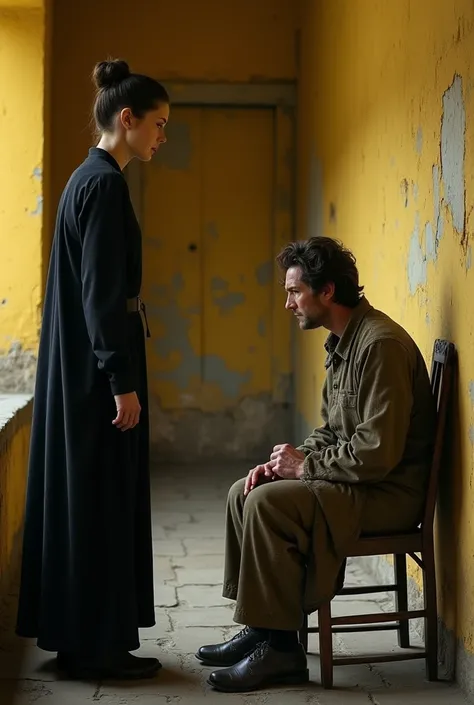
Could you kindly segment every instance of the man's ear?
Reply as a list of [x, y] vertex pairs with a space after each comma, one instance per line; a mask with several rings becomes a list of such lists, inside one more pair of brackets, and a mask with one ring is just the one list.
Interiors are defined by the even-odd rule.
[[335, 286], [333, 282], [327, 282], [322, 288], [320, 294], [323, 300], [327, 303], [331, 302], [334, 296], [335, 292]]

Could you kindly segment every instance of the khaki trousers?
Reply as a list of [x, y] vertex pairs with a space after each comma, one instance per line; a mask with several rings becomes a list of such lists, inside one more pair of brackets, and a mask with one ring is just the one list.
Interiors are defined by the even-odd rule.
[[225, 571], [223, 596], [237, 602], [234, 619], [237, 623], [259, 628], [286, 630], [298, 630], [303, 624], [303, 599], [306, 571], [306, 561], [311, 548], [311, 540], [314, 524], [316, 499], [313, 493], [299, 480], [288, 480], [271, 482], [257, 486], [245, 499], [243, 493], [245, 480], [239, 480], [230, 489], [227, 502]]

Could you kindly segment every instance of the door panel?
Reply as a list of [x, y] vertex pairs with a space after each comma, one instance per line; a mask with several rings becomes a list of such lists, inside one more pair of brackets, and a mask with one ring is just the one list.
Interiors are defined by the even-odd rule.
[[243, 396], [271, 392], [272, 256], [272, 198], [274, 169], [273, 146], [273, 116], [271, 110], [194, 108], [174, 108], [168, 131], [168, 143], [162, 147], [150, 168], [144, 172], [144, 290], [151, 319], [153, 339], [150, 361], [150, 383], [165, 409], [188, 408], [215, 410], [233, 404]]
[[198, 405], [200, 396], [202, 341], [202, 268], [201, 263], [202, 179], [201, 128], [198, 110], [182, 108], [177, 112], [169, 129], [169, 144], [164, 145], [158, 155], [143, 173], [142, 225], [144, 238], [144, 296], [149, 314], [152, 337], [148, 352], [151, 389], [159, 396], [163, 408], [184, 408]]
[[204, 144], [202, 209], [203, 215], [203, 409], [215, 402], [238, 399], [248, 395], [256, 395], [271, 391], [271, 318], [272, 296], [271, 280], [272, 264], [272, 188], [274, 172], [272, 114], [270, 110], [208, 110], [203, 112], [202, 135]]
[[291, 439], [290, 317], [284, 309], [284, 294], [278, 284], [274, 265], [275, 255], [292, 233], [291, 179], [292, 117], [278, 109], [172, 107], [167, 140], [151, 163], [140, 168], [139, 205], [144, 241], [144, 271], [143, 294], [149, 313], [152, 338], [148, 346], [148, 356], [152, 442], [161, 459], [186, 462], [238, 454], [238, 458], [258, 458], [276, 443]]

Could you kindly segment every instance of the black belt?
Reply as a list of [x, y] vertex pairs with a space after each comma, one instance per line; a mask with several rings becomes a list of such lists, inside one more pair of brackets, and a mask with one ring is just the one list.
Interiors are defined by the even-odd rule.
[[147, 337], [151, 337], [146, 312], [146, 307], [144, 303], [140, 297], [135, 297], [127, 300], [127, 313], [143, 313], [143, 315], [145, 320]]

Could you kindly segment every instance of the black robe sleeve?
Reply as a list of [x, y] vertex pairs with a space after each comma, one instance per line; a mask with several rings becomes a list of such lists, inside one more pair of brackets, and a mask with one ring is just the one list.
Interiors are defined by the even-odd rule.
[[124, 210], [124, 200], [127, 195], [127, 186], [121, 174], [108, 174], [100, 178], [91, 188], [86, 197], [80, 217], [80, 234], [82, 246], [81, 276], [82, 282], [82, 300], [87, 329], [93, 350], [98, 359], [98, 365], [108, 376], [113, 396], [135, 391], [128, 341], [126, 242]]

